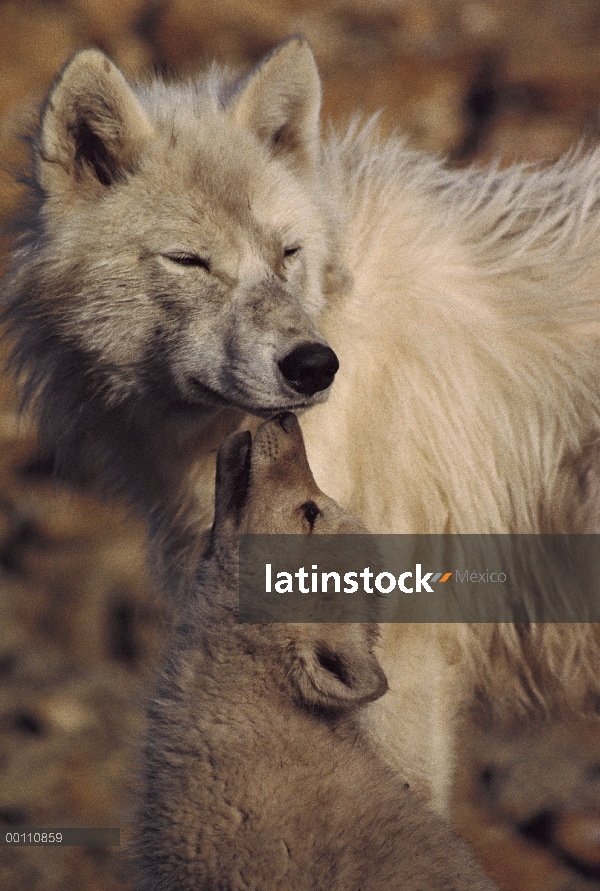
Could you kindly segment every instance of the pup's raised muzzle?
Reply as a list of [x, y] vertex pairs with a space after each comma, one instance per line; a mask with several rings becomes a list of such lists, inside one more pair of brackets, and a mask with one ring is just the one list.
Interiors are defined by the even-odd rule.
[[326, 389], [331, 385], [339, 368], [339, 362], [335, 353], [331, 348], [320, 343], [308, 342], [299, 345], [277, 363], [286, 381], [296, 392], [310, 396]]

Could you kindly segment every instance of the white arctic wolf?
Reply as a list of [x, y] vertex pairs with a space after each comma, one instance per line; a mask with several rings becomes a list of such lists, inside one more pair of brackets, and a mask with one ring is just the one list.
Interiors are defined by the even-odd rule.
[[[449, 170], [437, 160], [409, 151], [399, 139], [378, 140], [374, 124], [321, 140], [319, 133], [320, 84], [313, 56], [305, 41], [292, 38], [243, 80], [216, 69], [193, 83], [172, 85], [156, 80], [134, 89], [100, 51], [82, 51], [65, 67], [48, 96], [35, 142], [31, 200], [3, 292], [6, 321], [15, 340], [14, 366], [23, 381], [25, 400], [37, 408], [44, 439], [53, 443], [65, 476], [93, 479], [107, 492], [124, 493], [148, 519], [157, 571], [182, 580], [201, 548], [199, 531], [211, 521], [215, 452], [227, 434], [255, 416], [308, 408], [301, 421], [317, 483], [376, 532], [597, 532], [599, 527], [600, 367], [600, 151], [570, 157], [549, 169]], [[391, 692], [369, 708], [370, 731], [390, 761], [429, 792], [438, 809], [446, 809], [455, 752], [455, 720], [471, 700], [485, 701], [493, 720], [510, 722], [528, 714], [572, 715], [591, 710], [600, 677], [600, 655], [594, 626], [386, 626], [382, 659]]]

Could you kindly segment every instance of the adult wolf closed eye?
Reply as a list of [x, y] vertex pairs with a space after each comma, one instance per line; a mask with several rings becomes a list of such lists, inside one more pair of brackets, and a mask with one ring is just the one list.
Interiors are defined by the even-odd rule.
[[[599, 362], [600, 152], [570, 157], [546, 170], [450, 171], [437, 161], [409, 151], [399, 139], [380, 143], [373, 124], [319, 140], [320, 84], [312, 54], [304, 40], [292, 38], [243, 80], [215, 68], [195, 83], [168, 85], [156, 79], [134, 90], [101, 52], [85, 50], [68, 63], [47, 98], [34, 148], [35, 179], [31, 208], [4, 287], [5, 316], [16, 342], [13, 365], [22, 378], [25, 400], [37, 407], [44, 438], [55, 444], [64, 475], [93, 479], [105, 492], [124, 492], [149, 520], [157, 571], [168, 576], [171, 590], [194, 565], [211, 512], [215, 449], [249, 414], [268, 415], [284, 408], [311, 408], [301, 420], [317, 483], [379, 532], [598, 532], [600, 411]], [[388, 757], [444, 810], [453, 769], [455, 718], [477, 689], [501, 721], [536, 712], [576, 714], [588, 710], [600, 676], [600, 660], [593, 626], [385, 628], [383, 661], [392, 692], [370, 708], [371, 731]]]

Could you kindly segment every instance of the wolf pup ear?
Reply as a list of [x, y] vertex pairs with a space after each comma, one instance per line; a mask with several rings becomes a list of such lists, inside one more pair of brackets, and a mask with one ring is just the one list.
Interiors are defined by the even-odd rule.
[[250, 478], [250, 465], [252, 445], [252, 438], [249, 431], [231, 434], [220, 447], [217, 458], [215, 497], [215, 516], [212, 533], [214, 537], [223, 534], [229, 528], [235, 531], [239, 525], [241, 510], [245, 502]]
[[314, 57], [308, 44], [303, 38], [295, 37], [285, 42], [275, 49], [244, 81], [233, 99], [233, 116], [238, 123], [249, 128], [262, 141], [269, 146], [275, 156], [285, 156], [302, 169], [312, 169], [317, 161], [321, 96], [320, 80]]
[[340, 625], [304, 626], [304, 633], [299, 631], [300, 626], [296, 626], [299, 636], [286, 649], [283, 661], [287, 663], [287, 681], [292, 687], [292, 691], [304, 705], [332, 711], [354, 707], [380, 698], [388, 689], [387, 678], [372, 651], [377, 634], [376, 626], [349, 624]]
[[151, 125], [128, 84], [118, 68], [99, 50], [92, 49], [79, 52], [65, 67], [49, 93], [42, 115], [40, 135], [37, 146], [37, 170], [40, 184], [50, 197], [58, 195], [64, 198], [66, 192], [105, 188], [122, 178], [126, 172], [133, 170], [141, 147], [152, 131]]

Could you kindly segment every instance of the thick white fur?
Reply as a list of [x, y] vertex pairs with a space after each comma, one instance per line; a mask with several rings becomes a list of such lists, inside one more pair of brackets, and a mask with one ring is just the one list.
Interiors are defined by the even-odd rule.
[[[343, 370], [326, 405], [316, 407], [304, 421], [318, 471], [375, 531], [415, 532], [550, 532], [569, 524], [574, 532], [597, 525], [597, 504], [583, 488], [596, 482], [600, 404], [598, 356], [600, 333], [600, 150], [586, 157], [572, 156], [545, 170], [449, 171], [433, 159], [408, 152], [399, 140], [377, 144], [368, 128], [327, 146], [329, 178], [339, 181], [347, 221], [343, 256], [354, 277], [353, 293], [324, 312], [320, 326], [339, 356]], [[581, 492], [565, 491], [571, 461], [579, 464]], [[336, 443], [331, 452], [322, 440], [328, 436]]]
[[[354, 127], [342, 141], [332, 136], [326, 151], [330, 179], [339, 184], [347, 221], [343, 256], [355, 279], [351, 295], [327, 309], [319, 327], [339, 356], [342, 371], [327, 402], [306, 414], [302, 422], [310, 461], [319, 484], [378, 532], [470, 533], [598, 532], [598, 443], [600, 428], [599, 347], [600, 337], [600, 152], [570, 155], [551, 167], [450, 171], [436, 160], [411, 152], [395, 137], [382, 146], [371, 123], [361, 132]], [[371, 728], [387, 755], [416, 782], [427, 781], [437, 806], [445, 811], [454, 756], [453, 722], [476, 688], [486, 692], [500, 720], [586, 707], [598, 669], [597, 629], [589, 625], [546, 625], [521, 632], [513, 626], [472, 625], [408, 626], [384, 625], [382, 661], [392, 693], [370, 707]]]

